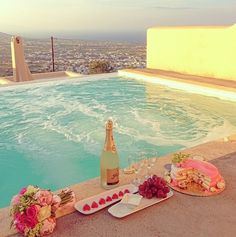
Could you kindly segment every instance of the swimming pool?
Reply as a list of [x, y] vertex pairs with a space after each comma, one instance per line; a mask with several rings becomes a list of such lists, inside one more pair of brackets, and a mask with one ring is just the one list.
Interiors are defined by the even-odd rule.
[[112, 117], [115, 123], [114, 134], [116, 143], [120, 157], [121, 167], [125, 167], [127, 163], [127, 156], [148, 148], [157, 150], [160, 155], [162, 155], [201, 143], [231, 134], [236, 132], [236, 103], [225, 101], [211, 97], [206, 97], [201, 95], [185, 93], [165, 87], [143, 82], [110, 75], [102, 78], [97, 76], [51, 82], [37, 83], [0, 88], [0, 208], [9, 205], [10, 198], [22, 187], [29, 184], [34, 184], [38, 186], [55, 190], [68, 185], [80, 182], [99, 175], [100, 154], [104, 144], [105, 134], [104, 124], [108, 117]]

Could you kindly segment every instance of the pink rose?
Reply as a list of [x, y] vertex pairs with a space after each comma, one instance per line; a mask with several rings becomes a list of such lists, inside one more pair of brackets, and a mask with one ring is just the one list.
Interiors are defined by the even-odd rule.
[[35, 196], [38, 202], [41, 206], [51, 205], [53, 200], [53, 194], [49, 191], [45, 190], [42, 190], [38, 191], [35, 195]]
[[19, 193], [21, 195], [23, 195], [27, 190], [27, 188], [25, 187], [21, 189]]
[[33, 229], [38, 223], [37, 217], [34, 217], [26, 216], [24, 222], [25, 220], [25, 224], [28, 228]]
[[11, 205], [17, 205], [20, 201], [20, 195], [16, 195], [12, 198], [11, 203]]
[[26, 213], [27, 217], [36, 218], [40, 208], [38, 205], [33, 205], [31, 206], [26, 209]]
[[25, 224], [23, 223], [19, 223], [21, 222], [17, 223], [16, 222], [15, 228], [16, 226], [17, 231], [21, 233], [24, 233], [25, 228]]
[[17, 232], [24, 233], [25, 227], [26, 227], [25, 224], [25, 216], [24, 214], [16, 213], [14, 216], [15, 221], [14, 222], [15, 225], [17, 230], [19, 231]]
[[56, 225], [56, 219], [51, 217], [50, 217], [46, 219], [45, 219], [42, 224], [43, 224], [40, 230], [40, 236], [45, 236], [43, 235], [51, 234], [53, 231]]
[[19, 218], [20, 219], [21, 214], [22, 213], [18, 212], [14, 214], [14, 219], [16, 222]]
[[26, 213], [16, 213], [14, 216], [14, 223], [16, 228], [20, 233], [24, 233], [25, 228], [28, 228], [33, 229], [38, 223], [37, 216], [38, 210], [36, 206], [36, 205], [33, 206], [26, 209]]

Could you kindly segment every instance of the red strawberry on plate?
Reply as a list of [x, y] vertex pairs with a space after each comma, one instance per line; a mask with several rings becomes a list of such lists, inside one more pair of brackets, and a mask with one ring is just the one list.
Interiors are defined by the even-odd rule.
[[83, 211], [90, 211], [91, 208], [90, 207], [88, 204], [85, 204], [83, 207]]
[[104, 198], [101, 198], [99, 201], [100, 206], [101, 205], [104, 205], [106, 202]]
[[121, 198], [124, 194], [121, 190], [118, 195], [119, 195]]
[[106, 200], [108, 202], [112, 201], [112, 199], [109, 195], [108, 197], [107, 195]]
[[98, 204], [94, 201], [91, 206], [93, 208], [98, 208]]
[[118, 196], [115, 192], [112, 196], [112, 199], [118, 199]]
[[125, 188], [124, 193], [130, 193], [130, 192], [127, 188], [126, 190]]

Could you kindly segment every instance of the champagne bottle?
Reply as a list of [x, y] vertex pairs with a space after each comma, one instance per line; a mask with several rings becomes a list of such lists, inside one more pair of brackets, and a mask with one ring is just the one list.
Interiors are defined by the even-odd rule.
[[115, 187], [118, 186], [119, 182], [119, 159], [114, 141], [113, 136], [113, 123], [111, 119], [109, 119], [106, 124], [106, 137], [105, 142], [104, 149], [102, 150], [100, 167], [101, 169], [101, 183], [102, 187], [106, 189], [110, 189]]

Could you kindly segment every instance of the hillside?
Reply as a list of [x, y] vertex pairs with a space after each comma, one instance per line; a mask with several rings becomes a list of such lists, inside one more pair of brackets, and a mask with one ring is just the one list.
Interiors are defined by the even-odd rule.
[[9, 34], [4, 33], [0, 32], [0, 40], [10, 40], [12, 36]]

